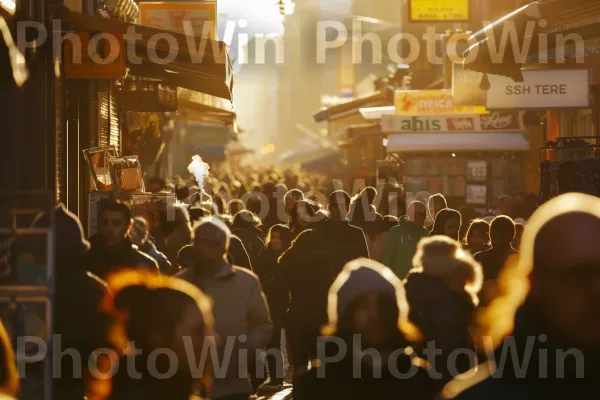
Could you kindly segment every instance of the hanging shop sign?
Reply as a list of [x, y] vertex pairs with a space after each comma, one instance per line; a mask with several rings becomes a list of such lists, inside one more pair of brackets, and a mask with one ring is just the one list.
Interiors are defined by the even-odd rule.
[[457, 114], [487, 114], [485, 107], [457, 106], [454, 104], [452, 90], [399, 90], [395, 92], [395, 102], [396, 114], [400, 116], [425, 116]]
[[383, 115], [381, 121], [381, 131], [385, 133], [411, 133], [420, 132], [424, 133], [441, 132], [512, 132], [514, 131], [519, 132], [523, 130], [521, 114], [518, 112], [493, 112], [488, 115], [465, 115], [437, 116], [428, 117], [426, 116], [412, 116], [408, 117], [392, 115]]
[[137, 79], [135, 80], [128, 80], [122, 83], [118, 88], [118, 93], [122, 111], [151, 112], [172, 112], [177, 111], [177, 87], [167, 85], [159, 81], [154, 81]]
[[[65, 40], [64, 49], [64, 53], [65, 69], [67, 77], [73, 79], [118, 79], [123, 78], [126, 74], [126, 66], [125, 47], [122, 33], [96, 34], [91, 36], [86, 32], [75, 33], [80, 40]], [[74, 42], [79, 42], [76, 48]]]
[[195, 3], [185, 2], [172, 2], [164, 3], [144, 2], [140, 3], [141, 24], [147, 26], [167, 31], [190, 34], [185, 29], [186, 26], [190, 27], [195, 37], [207, 37], [215, 41], [217, 37], [217, 31], [216, 27], [217, 19], [217, 1], [205, 1]]
[[469, 22], [470, 18], [470, 13], [471, 7], [470, 0], [409, 0], [409, 22]]
[[555, 69], [553, 70], [527, 70], [523, 71], [524, 82], [515, 82], [510, 78], [494, 75], [489, 75], [490, 87], [486, 95], [486, 105], [488, 109], [555, 109], [590, 108], [590, 74], [588, 69]]

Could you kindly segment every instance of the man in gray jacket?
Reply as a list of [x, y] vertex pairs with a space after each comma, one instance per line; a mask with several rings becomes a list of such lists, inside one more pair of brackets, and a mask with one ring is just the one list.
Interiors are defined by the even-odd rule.
[[[265, 348], [269, 341], [272, 331], [272, 326], [266, 300], [257, 277], [249, 270], [230, 265], [226, 260], [231, 234], [228, 228], [220, 221], [214, 218], [208, 218], [200, 220], [194, 229], [193, 251], [194, 263], [177, 276], [195, 285], [212, 298], [219, 360], [213, 360], [214, 372], [214, 383], [210, 399], [247, 399], [253, 393], [248, 377], [248, 362], [254, 359], [258, 350]], [[255, 374], [256, 370], [249, 373]]]

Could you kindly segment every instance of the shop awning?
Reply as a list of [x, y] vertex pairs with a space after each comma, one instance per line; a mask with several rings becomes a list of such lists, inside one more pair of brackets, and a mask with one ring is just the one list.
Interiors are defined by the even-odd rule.
[[[600, 37], [600, 0], [558, 0], [543, 3], [533, 2], [514, 11], [488, 25], [481, 30], [473, 34], [470, 39], [477, 42], [466, 51], [463, 58], [465, 69], [484, 73], [509, 77], [516, 81], [523, 81], [521, 66], [530, 61], [535, 61], [537, 55], [557, 47], [557, 34], [577, 34], [584, 40]], [[511, 45], [512, 40], [508, 39], [505, 52], [500, 52], [503, 35], [510, 33], [514, 34], [511, 29], [515, 30], [519, 41], [518, 45]], [[542, 46], [539, 40], [540, 35], [545, 35], [547, 42], [547, 46]], [[471, 52], [476, 52], [475, 58], [468, 63]], [[527, 29], [529, 24], [533, 23], [534, 29]], [[495, 43], [490, 42], [491, 37], [495, 38]], [[543, 19], [547, 24], [540, 24]]]
[[394, 97], [393, 91], [389, 90], [385, 90], [383, 91], [378, 91], [370, 95], [355, 99], [348, 102], [321, 109], [318, 113], [314, 114], [313, 118], [315, 122], [320, 122], [340, 118], [354, 113], [358, 113], [361, 108], [393, 105]]
[[440, 134], [428, 133], [426, 134], [398, 134], [389, 136], [387, 151], [389, 153], [441, 152], [483, 152], [512, 151], [516, 152], [529, 151], [531, 147], [530, 144], [522, 133], [446, 133]]
[[[135, 30], [135, 34], [141, 37], [138, 41], [129, 36], [124, 37], [129, 45], [135, 45], [136, 56], [142, 59], [141, 63], [127, 63], [132, 75], [142, 76], [161, 80], [168, 84], [193, 90], [229, 100], [232, 100], [233, 80], [233, 74], [226, 44], [222, 42], [166, 31], [139, 25], [130, 24], [117, 20], [73, 12], [63, 6], [58, 12], [60, 18], [72, 28], [78, 31], [91, 32], [117, 33], [125, 35], [132, 26]], [[166, 57], [171, 49], [167, 41], [162, 39], [151, 41], [153, 37], [167, 34], [178, 42], [178, 50], [175, 58], [172, 62], [165, 64], [156, 64], [149, 59], [147, 50], [151, 48], [156, 51], [159, 56]], [[191, 45], [196, 47], [193, 51]]]

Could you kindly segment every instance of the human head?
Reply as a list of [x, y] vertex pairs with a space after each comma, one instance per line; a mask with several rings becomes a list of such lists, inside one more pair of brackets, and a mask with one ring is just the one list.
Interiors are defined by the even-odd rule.
[[361, 195], [364, 195], [367, 199], [370, 205], [374, 205], [378, 192], [377, 191], [374, 187], [366, 187], [362, 190]]
[[287, 226], [283, 225], [275, 225], [270, 228], [265, 241], [265, 248], [271, 248], [276, 251], [282, 251], [287, 249], [290, 247], [292, 240], [292, 234], [290, 230]]
[[477, 252], [483, 251], [490, 242], [490, 226], [485, 220], [479, 219], [475, 219], [470, 223], [465, 236], [465, 243], [467, 247], [473, 254]]
[[236, 214], [233, 218], [232, 225], [233, 229], [257, 229], [262, 225], [262, 221], [252, 212], [248, 210], [242, 210]]
[[[84, 255], [90, 249], [90, 244], [85, 238], [83, 228], [78, 217], [67, 209], [62, 202], [55, 207], [53, 217], [54, 217], [53, 224], [55, 235], [55, 241], [54, 245], [55, 255], [57, 260], [63, 260], [70, 259]], [[49, 213], [44, 213], [37, 216], [32, 224], [33, 228], [49, 228], [51, 223]]]
[[439, 212], [443, 209], [447, 208], [447, 202], [445, 198], [442, 194], [438, 193], [433, 195], [429, 197], [428, 203], [429, 213], [432, 219], [435, 220]]
[[538, 322], [532, 335], [545, 334], [554, 341], [570, 348], [577, 348], [596, 352], [600, 351], [600, 265], [600, 248], [597, 243], [600, 232], [600, 199], [582, 193], [567, 193], [552, 199], [541, 206], [528, 221], [521, 240], [520, 255], [515, 265], [507, 269], [501, 279], [502, 296], [486, 309], [480, 318], [481, 324], [478, 335], [491, 336], [495, 345], [499, 345], [506, 335], [510, 335], [517, 311], [525, 304], [534, 312]]
[[149, 227], [148, 223], [146, 219], [142, 217], [134, 217], [132, 227], [129, 234], [133, 244], [137, 245], [138, 247], [143, 245], [147, 240], [149, 232]]
[[195, 267], [202, 269], [207, 267], [212, 268], [220, 266], [226, 256], [229, 249], [231, 233], [229, 229], [222, 221], [214, 217], [204, 217], [197, 222], [194, 227], [194, 233], [193, 242]]
[[520, 248], [522, 236], [525, 229], [525, 225], [521, 223], [515, 223], [515, 237], [512, 242], [511, 244], [514, 249], [519, 250]]
[[284, 199], [286, 213], [291, 216], [291, 212], [297, 202], [304, 200], [305, 200], [305, 197], [303, 192], [297, 189], [292, 189], [285, 194]]
[[415, 201], [410, 203], [407, 209], [407, 213], [410, 220], [414, 222], [417, 226], [424, 227], [427, 216], [427, 209], [424, 203], [419, 201]]
[[[144, 271], [126, 271], [110, 275], [107, 280], [110, 293], [103, 299], [101, 307], [104, 312], [112, 317], [113, 325], [108, 331], [108, 340], [121, 356], [125, 355], [129, 342], [134, 342], [136, 349], [141, 350], [141, 358], [145, 360], [156, 350], [167, 349], [176, 355], [178, 366], [172, 379], [179, 384], [189, 385], [178, 390], [189, 391], [195, 377], [188, 363], [189, 351], [187, 344], [191, 344], [195, 354], [200, 354], [205, 340], [213, 340], [213, 321], [211, 300], [192, 284], [182, 280]], [[156, 370], [165, 371], [169, 366], [169, 360], [156, 358]], [[201, 379], [206, 383], [207, 373]], [[144, 376], [145, 380], [154, 377]], [[165, 383], [169, 380], [161, 379]]]
[[149, 193], [158, 193], [164, 191], [166, 188], [166, 183], [162, 178], [158, 177], [152, 177], [148, 179], [147, 189]]
[[262, 210], [262, 206], [261, 197], [257, 196], [252, 196], [247, 199], [246, 206], [246, 208], [253, 213], [257, 215], [260, 215]]
[[299, 200], [294, 206], [291, 211], [290, 220], [290, 227], [294, 233], [298, 233], [308, 228], [311, 223], [315, 221], [316, 209], [311, 202], [304, 200]]
[[391, 346], [405, 334], [410, 334], [412, 327], [408, 320], [408, 313], [409, 307], [402, 282], [390, 269], [373, 260], [363, 259], [357, 259], [347, 264], [335, 280], [329, 291], [328, 299], [328, 325], [322, 330], [325, 335], [336, 335], [346, 340], [351, 339], [353, 334], [360, 334], [363, 346], [379, 349], [385, 349]]
[[100, 202], [98, 213], [98, 230], [106, 248], [117, 250], [123, 245], [131, 227], [132, 220], [131, 217], [131, 211], [128, 205], [120, 201], [114, 200], [105, 200]]
[[19, 389], [19, 378], [16, 366], [16, 360], [9, 336], [8, 336], [1, 319], [0, 322], [0, 395], [14, 396], [16, 399]]
[[463, 250], [461, 244], [457, 241], [445, 236], [432, 236], [421, 240], [418, 245], [416, 254], [413, 259], [413, 269], [410, 273], [421, 273], [435, 277], [445, 282], [449, 287], [458, 292], [462, 292], [468, 294], [471, 298], [475, 306], [479, 304], [478, 294], [481, 289], [483, 279], [483, 275], [481, 267], [472, 257], [469, 253]]
[[350, 209], [350, 196], [346, 192], [342, 190], [338, 190], [331, 193], [328, 200], [328, 209], [331, 215], [331, 219], [339, 221], [340, 220], [346, 219]]
[[433, 229], [430, 234], [430, 236], [443, 235], [451, 238], [458, 241], [459, 239], [459, 233], [462, 221], [461, 215], [458, 211], [451, 209], [446, 208], [438, 212], [435, 220]]
[[506, 247], [510, 246], [511, 242], [515, 237], [515, 225], [513, 221], [510, 217], [504, 216], [498, 216], [491, 221], [490, 228], [490, 235], [491, 243], [492, 247]]
[[235, 215], [241, 211], [245, 209], [245, 207], [243, 203], [240, 199], [235, 199], [231, 200], [228, 206], [230, 215]]
[[175, 188], [175, 194], [178, 201], [183, 201], [187, 200], [190, 195], [190, 191], [188, 187], [183, 183], [179, 183]]
[[503, 195], [498, 197], [497, 202], [497, 207], [501, 214], [502, 215], [510, 215], [512, 210], [513, 204], [513, 200], [511, 196], [505, 195]]

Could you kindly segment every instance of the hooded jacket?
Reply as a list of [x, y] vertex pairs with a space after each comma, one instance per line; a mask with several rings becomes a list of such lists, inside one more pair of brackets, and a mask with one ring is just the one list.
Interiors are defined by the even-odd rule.
[[390, 268], [400, 279], [404, 279], [412, 267], [412, 261], [417, 249], [417, 246], [421, 238], [428, 236], [428, 232], [424, 227], [420, 227], [410, 220], [403, 220], [399, 225], [394, 227], [389, 231], [383, 253], [382, 263]]
[[[353, 332], [344, 332], [338, 322], [349, 318], [346, 313], [351, 305], [364, 294], [377, 293], [394, 299], [398, 307], [398, 327], [407, 322], [408, 308], [402, 283], [389, 268], [371, 260], [359, 259], [346, 265], [342, 273], [338, 276], [329, 293], [328, 310], [329, 329], [336, 332], [337, 338], [347, 343], [347, 351], [341, 360], [333, 362], [324, 358], [313, 363], [314, 367], [300, 379], [294, 390], [294, 399], [300, 400], [359, 399], [385, 400], [390, 399], [432, 399], [437, 389], [436, 385], [429, 379], [427, 370], [422, 367], [422, 361], [411, 356], [411, 350], [400, 331], [391, 346], [394, 350], [405, 349], [404, 353], [396, 351], [397, 358], [390, 357], [382, 361], [381, 376], [377, 378], [372, 367], [368, 363], [369, 356], [363, 357], [352, 349]], [[332, 343], [331, 347], [324, 343], [325, 356], [330, 357], [334, 356], [328, 351], [339, 351], [338, 344]], [[393, 375], [403, 374], [402, 379]]]
[[[238, 352], [242, 349], [250, 350], [247, 354], [248, 359], [255, 356], [253, 351], [265, 348], [271, 337], [272, 325], [266, 301], [257, 276], [247, 269], [232, 266], [224, 261], [222, 267], [212, 278], [200, 279], [193, 268], [188, 268], [176, 276], [195, 285], [211, 298], [213, 302], [213, 312], [218, 343], [219, 365], [223, 367], [227, 365], [225, 376], [215, 376], [211, 397], [216, 399], [227, 396], [251, 394], [251, 387], [249, 381], [240, 374], [240, 370], [246, 369], [246, 365], [239, 365], [240, 356]], [[244, 343], [237, 339], [243, 334], [248, 338]], [[223, 359], [229, 352], [229, 348], [233, 349], [227, 359]]]
[[98, 233], [90, 238], [91, 248], [87, 256], [87, 261], [86, 265], [89, 271], [102, 279], [106, 279], [109, 274], [119, 268], [140, 268], [160, 272], [157, 262], [146, 254], [138, 250], [137, 246], [133, 245], [129, 237], [124, 238], [125, 242], [120, 250], [116, 253], [109, 253], [105, 251], [103, 241]]

